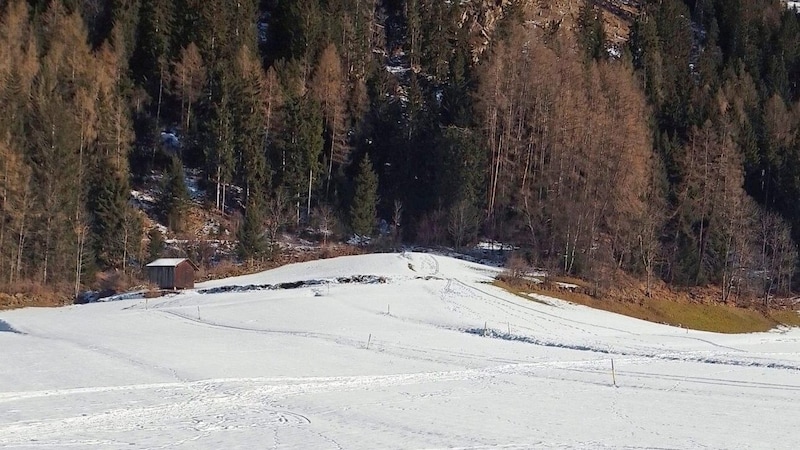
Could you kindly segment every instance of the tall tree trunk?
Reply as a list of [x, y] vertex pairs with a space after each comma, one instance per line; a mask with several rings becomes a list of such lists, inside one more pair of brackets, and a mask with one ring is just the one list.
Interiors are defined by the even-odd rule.
[[215, 205], [217, 210], [221, 211], [220, 203], [221, 191], [220, 193], [221, 181], [221, 168], [218, 164], [216, 178], [216, 201]]
[[310, 218], [311, 203], [312, 197], [312, 187], [313, 173], [313, 169], [310, 169], [309, 172], [308, 196], [307, 203], [307, 217]]

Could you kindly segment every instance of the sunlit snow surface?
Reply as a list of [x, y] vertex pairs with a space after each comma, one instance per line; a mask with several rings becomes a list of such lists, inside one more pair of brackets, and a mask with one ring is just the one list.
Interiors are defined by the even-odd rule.
[[[264, 273], [198, 285], [197, 290], [159, 299], [133, 299], [54, 309], [30, 309], [0, 312], [0, 448], [356, 449], [435, 448], [508, 449], [549, 448], [613, 449], [797, 448], [800, 437], [800, 333], [797, 329], [745, 335], [718, 335], [662, 326], [548, 299], [546, 304], [517, 298], [487, 284], [497, 269], [430, 254], [412, 253], [357, 256], [292, 265]], [[613, 386], [610, 360], [614, 361], [617, 388]]]

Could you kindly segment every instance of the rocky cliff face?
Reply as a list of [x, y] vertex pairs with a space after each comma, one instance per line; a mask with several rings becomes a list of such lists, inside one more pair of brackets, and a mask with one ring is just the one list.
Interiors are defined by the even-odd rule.
[[489, 45], [499, 22], [512, 8], [520, 8], [524, 13], [536, 0], [474, 0], [470, 2], [462, 2], [468, 5], [462, 16], [461, 26], [468, 28], [471, 41], [471, 46], [473, 50], [473, 57], [477, 60]]
[[[461, 26], [468, 27], [474, 56], [476, 60], [488, 47], [499, 21], [509, 12], [518, 11], [522, 13], [527, 24], [533, 27], [554, 31], [574, 31], [577, 23], [578, 12], [587, 0], [462, 0], [462, 4], [467, 5], [461, 20]], [[627, 41], [632, 23], [639, 14], [644, 4], [644, 0], [596, 0], [596, 4], [601, 10], [605, 25], [606, 35], [611, 45], [619, 45]]]

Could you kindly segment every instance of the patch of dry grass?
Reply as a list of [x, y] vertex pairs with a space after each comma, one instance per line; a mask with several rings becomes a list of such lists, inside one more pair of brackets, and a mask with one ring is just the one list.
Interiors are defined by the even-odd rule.
[[[523, 298], [543, 303], [527, 294], [533, 293], [656, 323], [664, 323], [691, 329], [724, 333], [742, 333], [767, 331], [779, 325], [800, 326], [800, 314], [796, 311], [778, 311], [774, 310], [766, 312], [752, 308], [744, 308], [712, 302], [696, 302], [689, 300], [695, 293], [677, 293], [649, 298], [642, 291], [640, 295], [630, 296], [623, 300], [619, 296], [593, 297], [582, 292], [565, 289], [555, 289], [552, 284], [537, 283], [522, 279], [510, 279], [505, 277], [495, 281], [493, 284]], [[573, 284], [583, 287], [588, 285], [580, 280], [563, 278], [551, 280]]]
[[792, 310], [783, 310], [779, 311], [772, 311], [769, 316], [775, 321], [780, 324], [787, 326], [796, 327], [800, 327], [800, 311]]
[[547, 304], [547, 303], [537, 299], [527, 294], [531, 292], [531, 289], [513, 285], [505, 281], [498, 279], [491, 282], [492, 285], [498, 287], [516, 295], [523, 298], [527, 300], [534, 301], [538, 303]]
[[7, 284], [0, 286], [0, 310], [21, 308], [26, 307], [47, 307], [62, 306], [71, 303], [72, 297], [66, 292], [70, 292], [71, 286], [65, 284], [52, 287], [44, 286], [37, 282], [25, 281], [9, 285]]

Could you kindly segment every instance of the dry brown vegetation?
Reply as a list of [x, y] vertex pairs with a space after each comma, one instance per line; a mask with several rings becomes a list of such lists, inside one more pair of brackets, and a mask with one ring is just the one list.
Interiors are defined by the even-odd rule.
[[[317, 247], [292, 248], [276, 254], [273, 258], [242, 264], [226, 259], [212, 266], [201, 265], [196, 277], [197, 282], [212, 280], [249, 274], [295, 263], [353, 255], [363, 254], [367, 252], [365, 248], [343, 244], [330, 244]], [[12, 285], [2, 286], [3, 292], [0, 292], [0, 310], [28, 307], [55, 307], [73, 304], [72, 286], [66, 285], [59, 287], [45, 286], [35, 283], [16, 283]], [[115, 292], [122, 292], [136, 287], [149, 286], [150, 290], [144, 295], [149, 298], [161, 296], [160, 291], [135, 274], [112, 271], [97, 274], [93, 287], [100, 291], [107, 290]]]
[[364, 254], [366, 250], [359, 247], [341, 244], [330, 244], [325, 246], [294, 249], [290, 249], [279, 253], [272, 258], [243, 264], [239, 264], [229, 260], [225, 260], [212, 267], [201, 268], [197, 277], [197, 281], [205, 281], [249, 274], [279, 267], [284, 265], [351, 255]]
[[[66, 305], [72, 302], [71, 296], [55, 290], [50, 286], [45, 287], [37, 283], [25, 282], [3, 287], [5, 292], [0, 292], [0, 310], [27, 307], [53, 307]], [[64, 289], [69, 290], [68, 285]]]
[[[591, 284], [572, 278], [561, 278], [557, 277], [536, 281], [532, 278], [512, 277], [508, 273], [499, 277], [493, 284], [528, 300], [544, 302], [528, 294], [537, 294], [591, 307], [648, 321], [699, 330], [726, 333], [741, 333], [767, 331], [777, 326], [800, 326], [800, 312], [790, 309], [765, 309], [758, 303], [741, 302], [737, 304], [718, 302], [721, 296], [719, 287], [707, 287], [678, 290], [671, 288], [662, 282], [654, 283], [650, 288], [651, 296], [647, 296], [647, 287], [645, 282], [621, 275], [615, 281], [615, 285], [604, 292], [602, 297], [593, 296]], [[558, 283], [576, 284], [578, 288], [574, 289], [562, 288]]]
[[566, 38], [554, 38], [558, 41], [545, 46], [545, 38], [526, 28], [517, 28], [507, 42], [497, 46], [479, 74], [478, 107], [487, 139], [489, 154], [487, 206], [492, 219], [508, 210], [515, 210], [520, 241], [529, 241], [538, 264], [553, 264], [556, 273], [579, 273], [597, 280], [601, 271], [650, 246], [658, 237], [644, 229], [659, 227], [648, 219], [658, 216], [652, 210], [657, 204], [643, 195], [653, 183], [654, 156], [647, 124], [640, 120], [650, 113], [630, 67], [620, 62], [591, 62], [584, 64], [568, 50], [575, 43]]

